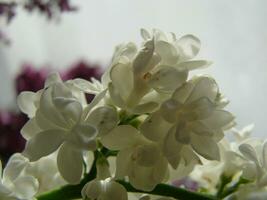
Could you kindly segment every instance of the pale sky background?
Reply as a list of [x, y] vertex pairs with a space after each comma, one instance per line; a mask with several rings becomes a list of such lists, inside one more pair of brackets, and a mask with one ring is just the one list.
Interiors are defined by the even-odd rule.
[[71, 14], [65, 14], [59, 22], [49, 22], [38, 14], [30, 15], [21, 11], [9, 27], [3, 28], [14, 42], [11, 47], [0, 46], [0, 108], [14, 107], [15, 101], [12, 91], [12, 78], [23, 62], [31, 62], [37, 66], [43, 66], [49, 64], [54, 67], [64, 68], [82, 58], [91, 62], [108, 63], [116, 44], [128, 41], [140, 41], [139, 28], [156, 28], [175, 33], [179, 36], [189, 33], [198, 36], [202, 42], [202, 47], [199, 58], [211, 60], [215, 62], [210, 69], [198, 71], [201, 73], [213, 75], [219, 84], [221, 91], [232, 101], [227, 108], [235, 114], [239, 127], [252, 123], [256, 125], [254, 134], [263, 137], [267, 137], [267, 99], [267, 42], [267, 0], [151, 0], [76, 0], [72, 2], [80, 7], [80, 12]]

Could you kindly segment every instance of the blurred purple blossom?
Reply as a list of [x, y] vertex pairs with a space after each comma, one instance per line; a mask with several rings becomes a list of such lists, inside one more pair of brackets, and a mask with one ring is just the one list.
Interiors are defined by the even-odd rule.
[[[103, 71], [102, 69], [99, 65], [95, 64], [90, 64], [84, 61], [79, 61], [73, 65], [67, 70], [61, 74], [63, 80], [67, 80], [77, 78], [82, 78], [86, 80], [90, 80], [93, 77], [99, 80], [100, 80], [102, 73], [103, 75]], [[92, 100], [94, 97], [94, 95], [90, 94], [86, 94], [86, 98], [88, 102], [92, 101]]]
[[16, 4], [14, 3], [2, 3], [4, 2], [0, 3], [0, 16], [2, 16], [6, 17], [8, 23], [9, 22], [10, 22], [15, 15], [15, 10]]
[[16, 75], [15, 81], [16, 93], [18, 94], [23, 91], [31, 91], [35, 92], [43, 88], [45, 80], [49, 72], [50, 71], [46, 68], [37, 69], [29, 64], [24, 64], [26, 65], [23, 65], [21, 70], [17, 76]]
[[[15, 16], [16, 16], [16, 12], [18, 8], [18, 7], [22, 7], [25, 10], [29, 12], [36, 11], [44, 15], [49, 19], [55, 18], [62, 14], [60, 13], [77, 11], [78, 9], [77, 7], [72, 5], [69, 0], [25, 0], [18, 3], [16, 1], [4, 2], [0, 2], [0, 19], [1, 17], [6, 19], [7, 23], [10, 23]], [[10, 41], [3, 32], [4, 31], [0, 30], [0, 40], [3, 44], [10, 45]]]
[[3, 160], [7, 160], [12, 154], [16, 152], [20, 152], [24, 149], [25, 141], [23, 137], [21, 136], [20, 131], [23, 126], [26, 122], [27, 121], [27, 117], [23, 114], [19, 113], [15, 113], [4, 111], [0, 111], [0, 150], [1, 156]]
[[69, 0], [51, 0], [47, 1], [41, 0], [29, 0], [25, 3], [24, 7], [27, 11], [31, 12], [34, 10], [36, 10], [43, 14], [45, 14], [49, 19], [60, 12], [67, 12], [76, 11], [77, 9], [78, 8], [72, 5], [71, 5]]
[[62, 79], [65, 80], [77, 78], [82, 78], [86, 80], [90, 80], [93, 77], [99, 80], [100, 79], [103, 72], [100, 66], [96, 64], [90, 64], [84, 61], [79, 61], [73, 65], [68, 69], [62, 73]]

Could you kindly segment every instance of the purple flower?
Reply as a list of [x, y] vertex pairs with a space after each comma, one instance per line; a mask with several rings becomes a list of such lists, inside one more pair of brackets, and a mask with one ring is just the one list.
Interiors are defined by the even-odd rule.
[[23, 126], [26, 122], [27, 121], [27, 117], [23, 114], [14, 113], [5, 111], [1, 111], [0, 114], [0, 153], [1, 157], [5, 160], [7, 160], [13, 153], [20, 152], [24, 149], [25, 143], [25, 139], [21, 136], [20, 131]]
[[16, 4], [14, 3], [0, 3], [0, 16], [4, 16], [6, 17], [8, 22], [10, 22], [13, 18], [15, 15], [15, 10]]
[[65, 80], [77, 78], [82, 78], [86, 80], [90, 80], [93, 77], [99, 80], [100, 79], [103, 72], [99, 65], [92, 65], [83, 61], [78, 61], [80, 62], [76, 63], [64, 72], [63, 71], [62, 76], [63, 80]]
[[33, 0], [26, 2], [26, 4], [24, 6], [25, 9], [30, 12], [34, 10], [38, 10], [40, 13], [44, 14], [50, 19], [55, 15], [59, 13], [60, 12], [68, 12], [75, 11], [78, 9], [72, 5], [71, 5], [69, 0], [52, 0], [48, 1], [40, 0]]
[[[72, 66], [71, 68], [66, 71], [62, 73], [62, 76], [63, 80], [73, 79], [78, 78], [82, 78], [86, 80], [90, 80], [93, 77], [99, 80], [100, 79], [103, 72], [99, 65], [91, 65], [87, 63], [84, 61], [80, 61]], [[94, 97], [95, 96], [91, 94], [87, 94], [86, 97], [87, 101], [90, 102]]]
[[49, 71], [47, 68], [37, 69], [32, 66], [28, 64], [27, 64], [23, 66], [21, 71], [17, 76], [15, 80], [16, 91], [17, 93], [18, 94], [23, 91], [31, 91], [35, 92], [43, 88], [44, 87], [44, 83]]

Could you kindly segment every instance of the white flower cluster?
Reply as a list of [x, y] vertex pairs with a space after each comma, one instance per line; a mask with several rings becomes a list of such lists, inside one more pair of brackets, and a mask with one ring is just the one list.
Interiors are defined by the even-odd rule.
[[[20, 132], [27, 141], [25, 149], [22, 154], [15, 154], [10, 160], [4, 170], [0, 186], [0, 199], [33, 199], [46, 192], [65, 184], [75, 185], [80, 183], [84, 183], [81, 193], [81, 198], [95, 200], [125, 200], [129, 199], [150, 200], [172, 200], [172, 197], [157, 197], [145, 195], [137, 196], [127, 193], [127, 189], [119, 181], [128, 181], [130, 185], [138, 191], [152, 192], [159, 183], [167, 183], [186, 176], [190, 176], [212, 192], [216, 191], [220, 176], [233, 177], [237, 174], [249, 183], [239, 186], [225, 198], [253, 199], [257, 196], [267, 195], [264, 190], [267, 185], [267, 143], [255, 140], [247, 139], [249, 130], [243, 130], [242, 135], [237, 131], [238, 142], [229, 144], [224, 137], [224, 133], [235, 125], [233, 115], [224, 109], [228, 102], [220, 92], [217, 83], [212, 77], [205, 75], [194, 76], [189, 78], [190, 71], [210, 66], [210, 61], [195, 59], [200, 49], [200, 40], [192, 35], [186, 35], [178, 38], [172, 33], [167, 35], [159, 30], [154, 30], [150, 33], [142, 28], [141, 33], [143, 41], [140, 48], [133, 43], [127, 43], [117, 46], [110, 66], [102, 77], [101, 83], [94, 79], [90, 82], [82, 79], [76, 79], [63, 82], [57, 74], [51, 74], [46, 80], [44, 89], [37, 92], [22, 92], [18, 98], [18, 104], [21, 110], [30, 118]], [[87, 103], [85, 96], [88, 93], [96, 95], [92, 102]], [[93, 161], [88, 153], [93, 151], [97, 160]], [[222, 188], [220, 195], [227, 194], [227, 188]], [[94, 169], [95, 175], [91, 176]]]

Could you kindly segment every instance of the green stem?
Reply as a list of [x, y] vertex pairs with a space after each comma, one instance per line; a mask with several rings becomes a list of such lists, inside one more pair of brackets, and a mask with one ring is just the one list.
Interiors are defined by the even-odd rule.
[[119, 180], [117, 182], [124, 186], [127, 191], [129, 192], [140, 193], [156, 195], [168, 197], [172, 197], [176, 199], [183, 200], [216, 200], [216, 197], [199, 193], [193, 192], [180, 188], [175, 187], [170, 185], [164, 184], [158, 184], [153, 190], [149, 192], [135, 189], [130, 183], [123, 181]]
[[225, 190], [221, 195], [222, 198], [224, 198], [230, 195], [231, 194], [232, 194], [237, 191], [240, 186], [240, 185], [249, 183], [250, 181], [241, 177], [239, 180], [239, 181], [227, 188]]
[[[130, 183], [123, 181], [119, 180], [117, 182], [124, 186], [127, 191], [129, 192], [140, 193], [158, 195], [168, 197], [172, 197], [176, 199], [183, 200], [216, 200], [216, 198], [212, 196], [194, 192], [188, 191], [184, 189], [165, 184], [158, 184], [153, 190], [149, 192], [135, 189]], [[78, 184], [80, 185], [70, 186], [72, 185], [65, 186], [57, 190], [55, 190], [49, 193], [42, 195], [37, 198], [39, 200], [68, 200], [81, 198], [81, 191], [84, 185], [85, 184]]]
[[232, 181], [232, 177], [227, 176], [223, 174], [222, 174], [220, 178], [220, 182], [218, 186], [217, 195], [216, 193], [217, 198], [221, 198], [223, 193], [224, 193], [225, 188], [227, 185], [228, 184]]

